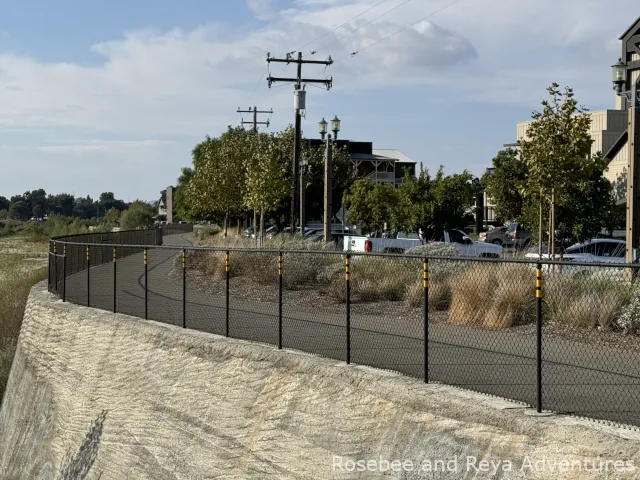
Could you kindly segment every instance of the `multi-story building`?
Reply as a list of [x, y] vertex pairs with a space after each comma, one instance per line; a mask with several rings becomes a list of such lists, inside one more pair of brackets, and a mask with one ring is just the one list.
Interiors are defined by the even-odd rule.
[[[359, 142], [347, 140], [338, 140], [335, 148], [346, 148], [356, 169], [358, 178], [368, 177], [375, 183], [388, 183], [392, 184], [396, 187], [403, 182], [404, 174], [408, 170], [410, 176], [416, 176], [416, 167], [417, 161], [412, 159], [398, 150], [394, 149], [374, 149], [371, 142]], [[322, 140], [310, 139], [308, 144], [313, 147], [317, 147], [322, 144]]]

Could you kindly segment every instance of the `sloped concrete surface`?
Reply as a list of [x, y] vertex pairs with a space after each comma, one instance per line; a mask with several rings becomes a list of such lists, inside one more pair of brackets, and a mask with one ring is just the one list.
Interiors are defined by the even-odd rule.
[[535, 479], [640, 478], [640, 434], [565, 416], [530, 417], [519, 405], [444, 386], [428, 385], [406, 377], [252, 343], [235, 340], [64, 303], [47, 293], [45, 282], [32, 289], [6, 395], [0, 413], [0, 478], [7, 479], [293, 479], [373, 478], [438, 479], [530, 478]]

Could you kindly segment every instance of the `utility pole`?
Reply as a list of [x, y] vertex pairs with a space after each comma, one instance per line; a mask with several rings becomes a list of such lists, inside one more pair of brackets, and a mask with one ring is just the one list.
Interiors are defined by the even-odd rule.
[[[302, 90], [302, 83], [320, 84], [324, 84], [328, 91], [332, 85], [332, 78], [327, 78], [323, 79], [305, 78], [302, 77], [302, 64], [312, 64], [329, 66], [334, 62], [329, 56], [327, 60], [304, 60], [301, 52], [298, 52], [297, 58], [293, 58], [293, 53], [287, 53], [285, 58], [279, 58], [271, 57], [270, 53], [267, 54], [267, 61], [269, 64], [273, 62], [290, 64], [293, 63], [297, 65], [297, 74], [295, 78], [273, 77], [270, 73], [267, 78], [269, 89], [274, 82], [294, 82], [296, 91]], [[296, 223], [298, 216], [296, 213], [299, 194], [298, 188], [300, 172], [299, 166], [301, 153], [301, 121], [303, 108], [297, 108], [295, 114], [295, 136], [293, 166], [292, 190], [290, 224], [292, 234], [296, 233]], [[301, 229], [301, 234], [304, 234], [304, 225], [300, 225]]]
[[273, 114], [273, 110], [271, 109], [268, 111], [259, 111], [255, 105], [253, 108], [249, 106], [248, 110], [241, 110], [238, 107], [237, 113], [253, 113], [253, 121], [241, 121], [241, 125], [249, 124], [253, 125], [253, 132], [258, 132], [258, 125], [265, 125], [268, 127], [270, 124], [269, 119], [265, 122], [258, 122], [258, 114]]

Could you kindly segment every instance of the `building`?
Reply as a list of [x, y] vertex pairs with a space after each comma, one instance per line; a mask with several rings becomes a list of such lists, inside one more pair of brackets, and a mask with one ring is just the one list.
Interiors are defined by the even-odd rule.
[[165, 219], [167, 223], [173, 223], [173, 205], [174, 187], [169, 185], [166, 189], [161, 191], [161, 196], [158, 203], [158, 210], [157, 217], [154, 218], [159, 221], [164, 221]]
[[[589, 112], [588, 114], [591, 118], [591, 128], [590, 135], [593, 140], [592, 153], [601, 152], [609, 161], [607, 169], [603, 175], [612, 182], [616, 191], [626, 190], [626, 172], [629, 159], [628, 136], [628, 115], [629, 101], [623, 96], [615, 95], [615, 109], [611, 109]], [[634, 83], [640, 82], [640, 17], [618, 38], [621, 42], [621, 58], [627, 66], [627, 88]], [[517, 148], [519, 141], [526, 138], [526, 131], [531, 121], [517, 123], [517, 143], [505, 145]]]
[[[405, 171], [408, 171], [410, 176], [416, 176], [416, 161], [396, 149], [374, 149], [371, 142], [359, 142], [347, 140], [338, 140], [335, 148], [346, 148], [356, 169], [358, 178], [369, 178], [375, 183], [390, 183], [396, 187], [403, 182]], [[322, 140], [316, 139], [312, 139], [308, 140], [310, 147], [318, 147], [322, 145]]]

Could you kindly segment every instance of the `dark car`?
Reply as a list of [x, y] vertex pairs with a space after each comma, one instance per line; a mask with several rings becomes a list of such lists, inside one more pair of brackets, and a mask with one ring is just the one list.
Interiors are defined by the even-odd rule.
[[496, 244], [497, 245], [505, 245], [505, 235], [507, 230], [507, 226], [500, 226], [493, 229], [487, 232], [481, 232], [479, 235], [479, 240], [483, 242]]

